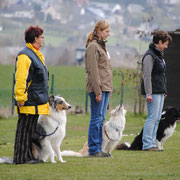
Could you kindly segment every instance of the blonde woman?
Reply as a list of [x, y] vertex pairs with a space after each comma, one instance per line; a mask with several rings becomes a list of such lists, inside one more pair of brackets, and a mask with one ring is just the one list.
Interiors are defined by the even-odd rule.
[[86, 42], [85, 65], [86, 69], [87, 81], [86, 90], [90, 97], [91, 105], [90, 104], [91, 110], [91, 116], [88, 135], [89, 157], [107, 157], [110, 155], [101, 151], [102, 137], [102, 131], [110, 95], [112, 91], [112, 70], [111, 66], [109, 53], [107, 52], [106, 45], [106, 40], [110, 34], [110, 24], [105, 20], [101, 20], [96, 23], [93, 31], [89, 33]]

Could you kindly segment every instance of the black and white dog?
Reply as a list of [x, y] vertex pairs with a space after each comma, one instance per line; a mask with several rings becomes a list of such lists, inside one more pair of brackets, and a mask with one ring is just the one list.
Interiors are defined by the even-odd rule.
[[[163, 144], [168, 138], [172, 136], [176, 127], [176, 121], [179, 117], [180, 119], [180, 112], [177, 108], [171, 107], [166, 107], [164, 113], [163, 111], [162, 115], [157, 132], [156, 143], [157, 141], [157, 146], [162, 152], [163, 150]], [[126, 142], [124, 142], [116, 146], [116, 149], [119, 150], [142, 150], [142, 141], [143, 129], [142, 129], [140, 134], [135, 137], [134, 141], [130, 144]]]

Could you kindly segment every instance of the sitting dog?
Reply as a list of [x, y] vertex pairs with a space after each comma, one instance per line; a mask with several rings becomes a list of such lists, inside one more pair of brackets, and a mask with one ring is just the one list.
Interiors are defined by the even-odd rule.
[[61, 154], [60, 149], [61, 144], [65, 136], [66, 130], [66, 121], [67, 119], [65, 110], [71, 109], [71, 105], [66, 102], [64, 98], [58, 95], [54, 96], [52, 94], [49, 98], [50, 110], [50, 114], [48, 115], [40, 115], [38, 121], [36, 132], [34, 132], [33, 137], [33, 143], [36, 150], [35, 157], [46, 162], [49, 157], [51, 162], [52, 163], [56, 163], [55, 159], [55, 155], [57, 157], [59, 161], [64, 162], [65, 162], [62, 158]]
[[[179, 117], [180, 119], [180, 112], [177, 108], [171, 107], [166, 107], [164, 113], [163, 111], [162, 116], [158, 127], [157, 134], [156, 138], [157, 146], [162, 152], [163, 150], [163, 144], [168, 138], [172, 136], [176, 127], [176, 121]], [[118, 145], [116, 147], [117, 150], [142, 150], [142, 141], [143, 129], [142, 129], [140, 134], [136, 136], [134, 140], [131, 145], [129, 143], [125, 142]]]
[[[125, 127], [125, 123], [126, 121], [125, 117], [126, 111], [123, 105], [120, 105], [110, 112], [111, 116], [109, 120], [109, 121], [106, 122], [103, 127], [103, 138], [101, 147], [102, 151], [110, 155], [111, 155], [112, 150], [114, 149], [119, 142], [121, 140], [123, 131]], [[88, 142], [86, 142], [83, 147], [79, 152], [69, 151], [62, 151], [61, 154], [63, 156], [70, 156], [83, 157], [87, 157], [89, 148], [88, 146]]]

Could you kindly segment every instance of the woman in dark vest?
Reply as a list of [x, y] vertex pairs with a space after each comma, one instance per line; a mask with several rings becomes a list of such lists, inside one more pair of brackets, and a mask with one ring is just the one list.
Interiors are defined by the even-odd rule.
[[48, 72], [44, 60], [43, 54], [39, 51], [43, 44], [44, 39], [43, 34], [43, 29], [37, 26], [31, 26], [25, 31], [25, 35], [26, 47], [20, 51], [16, 59], [15, 85], [14, 95], [17, 107], [18, 117], [19, 117], [17, 126], [14, 149], [14, 156], [13, 161], [15, 164], [32, 163], [38, 163], [43, 161], [35, 159], [33, 154], [32, 141], [32, 134], [36, 127], [38, 118], [40, 114], [49, 114], [48, 91]]
[[152, 151], [158, 151], [159, 149], [157, 148], [156, 139], [156, 135], [158, 127], [161, 117], [161, 115], [164, 103], [164, 99], [167, 95], [166, 82], [166, 78], [165, 74], [166, 66], [165, 62], [163, 58], [163, 53], [164, 49], [168, 48], [168, 44], [172, 41], [172, 39], [168, 34], [167, 32], [163, 31], [156, 31], [153, 35], [153, 42], [149, 45], [149, 49], [145, 54], [142, 60], [143, 78], [141, 86], [142, 93], [145, 97], [146, 101], [148, 115], [144, 126], [143, 133], [142, 141], [143, 143], [143, 150]]

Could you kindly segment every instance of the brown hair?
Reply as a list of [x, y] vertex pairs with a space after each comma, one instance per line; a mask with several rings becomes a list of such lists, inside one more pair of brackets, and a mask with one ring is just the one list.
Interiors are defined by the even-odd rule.
[[91, 42], [94, 38], [95, 37], [99, 38], [98, 37], [97, 32], [99, 28], [101, 31], [102, 31], [108, 28], [110, 25], [106, 20], [99, 20], [96, 24], [94, 30], [88, 34], [86, 41], [86, 48], [88, 46], [89, 42]]
[[158, 44], [161, 39], [162, 43], [163, 43], [167, 41], [172, 42], [172, 38], [167, 32], [162, 30], [157, 30], [159, 31], [156, 31], [152, 33], [153, 37], [153, 41], [152, 39], [153, 43]]
[[35, 39], [36, 36], [37, 38], [41, 35], [43, 34], [43, 29], [42, 29], [38, 26], [30, 26], [30, 27], [26, 29], [24, 35], [25, 35], [25, 39], [26, 43], [34, 43]]

